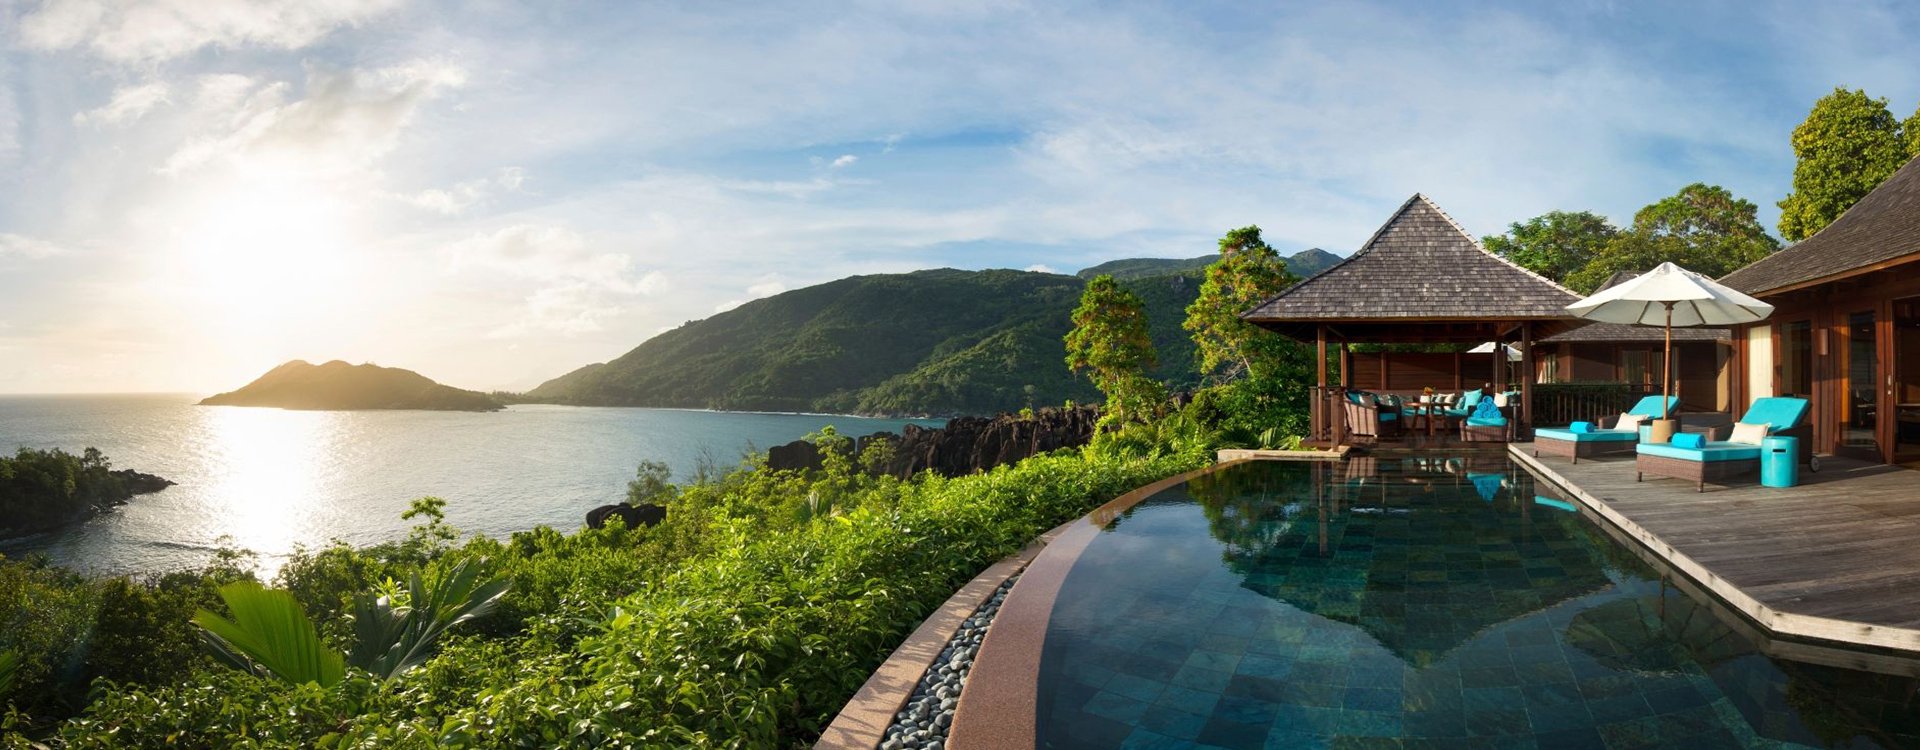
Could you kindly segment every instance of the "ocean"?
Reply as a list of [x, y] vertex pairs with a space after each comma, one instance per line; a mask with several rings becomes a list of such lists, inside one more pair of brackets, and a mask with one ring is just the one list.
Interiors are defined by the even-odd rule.
[[412, 523], [399, 518], [414, 498], [431, 495], [446, 499], [447, 521], [464, 531], [498, 537], [544, 525], [571, 532], [593, 507], [620, 501], [640, 461], [665, 462], [681, 482], [703, 461], [732, 468], [748, 451], [791, 442], [830, 424], [846, 435], [898, 430], [907, 423], [938, 427], [938, 420], [894, 420], [841, 416], [699, 411], [695, 410], [517, 405], [495, 413], [412, 411], [290, 411], [266, 408], [195, 406], [195, 395], [0, 396], [0, 448], [101, 449], [116, 467], [157, 474], [178, 484], [160, 492], [136, 497], [123, 507], [62, 531], [0, 543], [0, 553], [12, 558], [35, 552], [62, 566], [97, 573], [159, 572], [201, 565], [222, 545], [252, 550], [264, 572], [270, 575], [297, 545], [316, 546], [335, 539], [362, 546], [402, 538]]

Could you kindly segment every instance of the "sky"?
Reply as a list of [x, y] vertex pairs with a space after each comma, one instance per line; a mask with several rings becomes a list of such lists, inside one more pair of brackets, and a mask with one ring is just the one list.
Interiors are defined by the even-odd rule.
[[1626, 224], [1636, 209], [1700, 180], [1755, 202], [1770, 228], [1792, 180], [1791, 128], [1834, 86], [1864, 89], [1907, 117], [1920, 96], [1920, 10], [1897, 3], [1096, 3], [1064, 2], [608, 3], [382, 0], [0, 0], [0, 393], [229, 391], [286, 359], [367, 361], [412, 369], [460, 388], [523, 390], [581, 365], [614, 358], [652, 335], [753, 299], [849, 275], [945, 267], [1071, 271], [1112, 258], [1205, 255], [1226, 230], [1255, 223], [1285, 253], [1316, 246], [1348, 254], [1412, 193], [1425, 192], [1476, 235], [1551, 210], [1593, 210]]

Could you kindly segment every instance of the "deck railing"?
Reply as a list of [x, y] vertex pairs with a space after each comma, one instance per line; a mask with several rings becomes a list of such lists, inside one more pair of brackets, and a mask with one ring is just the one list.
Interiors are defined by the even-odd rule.
[[1613, 383], [1545, 383], [1533, 385], [1533, 424], [1544, 426], [1560, 426], [1576, 421], [1590, 421], [1608, 415], [1620, 414], [1646, 396], [1659, 394], [1659, 388], [1654, 385]]
[[[1532, 385], [1532, 425], [1557, 426], [1623, 412], [1642, 398], [1659, 392], [1657, 386], [1616, 383], [1548, 383]], [[1345, 390], [1338, 386], [1310, 386], [1310, 441], [1326, 444], [1339, 444], [1347, 441], [1348, 433], [1343, 402]], [[1401, 394], [1408, 399], [1417, 398], [1417, 394]]]

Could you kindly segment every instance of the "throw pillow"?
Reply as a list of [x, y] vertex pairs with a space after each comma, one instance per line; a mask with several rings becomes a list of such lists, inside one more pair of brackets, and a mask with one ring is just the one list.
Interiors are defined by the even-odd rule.
[[1769, 424], [1765, 423], [1736, 423], [1727, 442], [1760, 446], [1764, 438], [1768, 436]]
[[1650, 421], [1649, 416], [1627, 413], [1622, 413], [1617, 422], [1612, 429], [1623, 430], [1637, 430], [1644, 423]]
[[1705, 441], [1702, 435], [1695, 433], [1680, 433], [1672, 436], [1670, 444], [1676, 447], [1698, 449], [1704, 446]]

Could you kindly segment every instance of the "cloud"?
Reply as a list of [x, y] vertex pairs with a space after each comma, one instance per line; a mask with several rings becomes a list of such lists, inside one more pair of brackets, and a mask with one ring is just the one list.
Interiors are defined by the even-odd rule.
[[511, 338], [543, 331], [573, 336], [600, 330], [603, 321], [626, 312], [626, 300], [663, 291], [669, 282], [665, 274], [655, 271], [634, 275], [629, 255], [598, 251], [579, 233], [560, 225], [519, 224], [471, 236], [445, 249], [452, 270], [484, 269], [536, 286], [526, 295], [517, 318], [488, 332], [489, 338]]
[[0, 259], [13, 258], [36, 260], [64, 254], [66, 250], [55, 244], [47, 241], [10, 233], [0, 233]]
[[546, 282], [567, 282], [624, 294], [646, 294], [657, 290], [666, 280], [658, 271], [634, 278], [630, 272], [632, 261], [628, 255], [594, 250], [584, 236], [567, 227], [535, 224], [517, 224], [489, 233], [476, 234], [453, 244], [446, 251], [454, 269], [479, 268], [503, 272], [512, 276]]
[[461, 182], [445, 189], [430, 189], [409, 195], [389, 194], [397, 199], [419, 208], [448, 216], [460, 215], [470, 208], [487, 200], [497, 193], [517, 191], [525, 180], [524, 170], [518, 167], [508, 167], [498, 171], [494, 176]]
[[832, 161], [829, 166], [832, 168], [837, 169], [848, 167], [858, 161], [858, 156], [851, 154], [843, 154]]
[[749, 286], [747, 292], [754, 299], [777, 295], [787, 291], [787, 286], [782, 282], [775, 280], [771, 280]]
[[50, 51], [81, 47], [101, 59], [124, 64], [160, 62], [209, 47], [232, 49], [250, 46], [288, 50], [305, 48], [340, 27], [365, 23], [398, 7], [401, 0], [51, 0], [19, 18], [19, 35], [28, 48]]
[[165, 82], [155, 81], [138, 85], [121, 87], [115, 90], [108, 103], [98, 108], [74, 114], [73, 123], [80, 126], [120, 124], [137, 120], [158, 105], [168, 103], [170, 88]]
[[203, 79], [198, 102], [215, 124], [209, 131], [189, 140], [165, 160], [161, 173], [175, 176], [217, 162], [242, 163], [266, 170], [325, 176], [365, 170], [396, 147], [401, 132], [410, 124], [420, 104], [445, 90], [465, 84], [466, 71], [448, 64], [423, 60], [400, 66], [370, 70], [330, 71], [315, 65], [309, 68], [304, 98], [289, 99], [290, 86], [283, 82], [262, 84], [257, 80], [227, 75]]
[[1059, 272], [1045, 264], [1034, 264], [1023, 269], [1028, 272], [1054, 274]]

